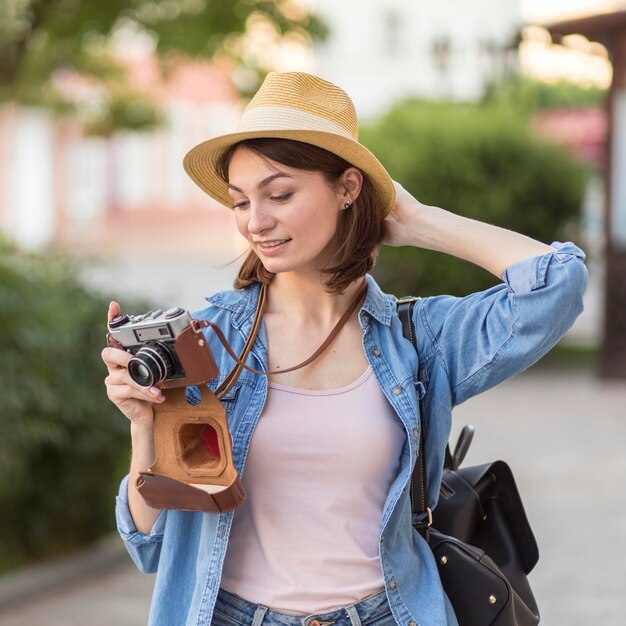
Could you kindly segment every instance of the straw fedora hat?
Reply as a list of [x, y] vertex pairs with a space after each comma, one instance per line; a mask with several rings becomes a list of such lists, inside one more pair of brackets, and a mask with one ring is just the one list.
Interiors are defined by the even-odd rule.
[[247, 106], [235, 132], [204, 141], [190, 150], [184, 158], [183, 164], [186, 171], [199, 187], [222, 204], [232, 207], [232, 202], [227, 185], [217, 174], [216, 163], [223, 152], [234, 144], [246, 139], [259, 138], [280, 138], [296, 140], [322, 148], [344, 159], [352, 165], [360, 169], [369, 177], [383, 215], [388, 215], [395, 200], [395, 190], [391, 177], [373, 154], [358, 141], [358, 125], [354, 104], [343, 90], [331, 83], [309, 74], [296, 72], [278, 73], [273, 72], [268, 74], [259, 90]]

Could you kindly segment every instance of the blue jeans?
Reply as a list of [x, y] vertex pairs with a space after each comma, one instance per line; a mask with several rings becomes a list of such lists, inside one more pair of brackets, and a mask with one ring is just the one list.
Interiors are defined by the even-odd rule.
[[370, 626], [397, 626], [392, 614], [384, 591], [366, 598], [357, 603], [330, 612], [297, 616], [274, 611], [265, 606], [252, 603], [223, 589], [220, 589], [213, 615], [212, 626]]

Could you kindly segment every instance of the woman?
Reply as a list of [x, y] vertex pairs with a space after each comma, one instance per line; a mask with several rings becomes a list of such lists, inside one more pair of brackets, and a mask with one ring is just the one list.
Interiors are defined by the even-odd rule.
[[[423, 538], [412, 528], [408, 484], [422, 430], [427, 434], [425, 457], [429, 507], [436, 505], [452, 407], [530, 366], [554, 345], [581, 312], [586, 279], [583, 253], [571, 243], [549, 245], [421, 203], [392, 181], [382, 166], [357, 140], [356, 116], [348, 96], [337, 87], [309, 74], [270, 74], [245, 112], [238, 132], [197, 145], [185, 158], [185, 169], [208, 194], [233, 208], [236, 225], [252, 248], [232, 291], [216, 294], [196, 317], [217, 322], [235, 350], [241, 350], [251, 326], [261, 283], [269, 285], [262, 329], [252, 350], [251, 366], [270, 373], [264, 377], [245, 370], [224, 399], [233, 441], [233, 458], [247, 491], [247, 500], [234, 512], [214, 514], [150, 510], [135, 489], [136, 475], [154, 462], [152, 406], [164, 400], [159, 389], [138, 388], [127, 375], [128, 353], [106, 347], [108, 396], [131, 421], [132, 458], [129, 476], [122, 482], [117, 507], [118, 529], [139, 569], [157, 573], [150, 623], [157, 625], [299, 625], [444, 626], [458, 623], [440, 584], [432, 554]], [[462, 298], [440, 296], [419, 300], [413, 310], [419, 356], [403, 336], [394, 297], [383, 294], [369, 274], [380, 243], [433, 249], [473, 262], [504, 280], [500, 286]], [[313, 354], [355, 298], [360, 304], [327, 349], [305, 368], [277, 374]], [[206, 333], [221, 373], [209, 386], [214, 390], [233, 366], [232, 361], [210, 331]], [[424, 415], [419, 415], [417, 394], [424, 395]], [[120, 312], [117, 303], [111, 303], [109, 320]]]

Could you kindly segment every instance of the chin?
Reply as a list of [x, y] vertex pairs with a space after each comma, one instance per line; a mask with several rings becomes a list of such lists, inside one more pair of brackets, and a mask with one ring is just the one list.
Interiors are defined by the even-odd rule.
[[275, 274], [280, 274], [292, 272], [300, 269], [289, 264], [271, 262], [269, 263], [263, 263], [264, 268], [269, 272]]
[[289, 262], [285, 260], [278, 260], [270, 259], [266, 260], [262, 259], [262, 264], [267, 271], [275, 274], [279, 274], [303, 272], [309, 272], [313, 269], [319, 271], [318, 269], [314, 268], [312, 264], [306, 263], [299, 263]]
[[295, 258], [286, 256], [273, 258], [265, 258], [262, 254], [256, 253], [265, 269], [269, 272], [276, 274], [295, 272], [309, 272], [314, 271], [321, 272], [320, 268], [329, 266], [329, 263], [334, 263], [334, 260], [328, 260], [325, 256], [313, 255], [309, 258]]

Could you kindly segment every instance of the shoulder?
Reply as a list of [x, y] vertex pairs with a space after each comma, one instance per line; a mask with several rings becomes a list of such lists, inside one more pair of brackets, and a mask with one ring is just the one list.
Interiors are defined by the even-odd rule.
[[250, 312], [255, 310], [260, 285], [256, 284], [244, 289], [238, 290], [224, 290], [211, 295], [205, 298], [209, 306], [191, 313], [193, 318], [212, 321], [219, 318], [234, 318], [238, 319], [245, 318]]

